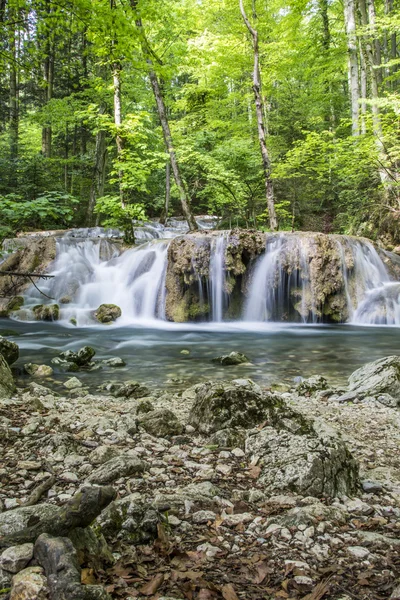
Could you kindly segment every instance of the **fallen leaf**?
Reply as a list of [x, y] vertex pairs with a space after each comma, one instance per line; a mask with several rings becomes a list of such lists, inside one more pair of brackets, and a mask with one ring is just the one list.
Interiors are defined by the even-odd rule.
[[302, 598], [302, 600], [321, 600], [325, 594], [329, 591], [329, 585], [330, 579], [327, 579], [327, 580], [319, 582], [311, 593]]
[[83, 568], [81, 572], [81, 583], [84, 585], [95, 585], [97, 582], [96, 578], [94, 574], [94, 570], [90, 568]]
[[197, 600], [213, 600], [217, 598], [217, 594], [213, 591], [207, 588], [201, 588], [197, 596]]
[[251, 478], [256, 479], [258, 478], [261, 472], [261, 467], [254, 465], [248, 469], [248, 474]]
[[239, 599], [236, 593], [232, 584], [227, 584], [223, 586], [221, 590], [224, 600], [239, 600]]
[[140, 592], [142, 595], [149, 596], [153, 595], [158, 589], [162, 584], [164, 581], [164, 575], [161, 573], [159, 573], [150, 581], [146, 584], [140, 588]]
[[256, 575], [254, 579], [254, 583], [259, 584], [261, 584], [265, 579], [267, 575], [271, 573], [271, 569], [266, 561], [264, 561], [255, 565], [256, 571]]

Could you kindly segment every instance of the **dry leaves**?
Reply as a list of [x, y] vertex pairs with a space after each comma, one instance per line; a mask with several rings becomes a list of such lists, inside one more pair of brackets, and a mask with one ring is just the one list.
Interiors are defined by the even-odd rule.
[[140, 588], [140, 593], [145, 596], [151, 596], [157, 591], [164, 581], [164, 575], [161, 573], [159, 573], [150, 581], [146, 584]]
[[232, 584], [227, 584], [223, 586], [221, 590], [224, 600], [239, 600], [239, 599], [236, 593]]

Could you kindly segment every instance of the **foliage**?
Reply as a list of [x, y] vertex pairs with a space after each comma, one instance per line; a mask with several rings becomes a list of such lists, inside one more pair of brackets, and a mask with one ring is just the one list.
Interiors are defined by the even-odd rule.
[[95, 212], [100, 215], [102, 225], [106, 227], [122, 229], [125, 235], [126, 240], [130, 242], [134, 241], [133, 222], [140, 223], [146, 220], [145, 210], [143, 204], [130, 204], [124, 207], [121, 204], [121, 200], [119, 196], [113, 196], [107, 195], [98, 199], [95, 209]]

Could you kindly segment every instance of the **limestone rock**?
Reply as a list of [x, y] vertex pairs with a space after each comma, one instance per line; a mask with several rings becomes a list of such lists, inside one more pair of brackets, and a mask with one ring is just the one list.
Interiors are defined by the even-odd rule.
[[40, 304], [42, 305], [37, 305], [32, 308], [36, 320], [47, 321], [56, 321], [59, 319], [60, 311], [58, 304]]
[[24, 369], [26, 373], [27, 373], [33, 377], [39, 377], [37, 378], [45, 377], [49, 377], [53, 374], [53, 370], [50, 366], [46, 365], [41, 365], [30, 363], [28, 363], [24, 365]]
[[0, 354], [0, 399], [6, 399], [11, 397], [15, 391], [15, 386], [12, 374], [10, 368], [2, 354]]
[[14, 576], [12, 580], [12, 587], [10, 596], [10, 600], [47, 600], [48, 594], [47, 580], [41, 567], [37, 566], [24, 569]]
[[139, 383], [138, 381], [132, 381], [128, 381], [124, 383], [124, 384], [113, 391], [112, 392], [115, 397], [138, 398], [146, 397], [150, 395], [150, 391], [148, 387]]
[[88, 364], [96, 354], [95, 350], [92, 347], [88, 346], [84, 346], [76, 353], [76, 357], [74, 361], [75, 362], [80, 366], [83, 366]]
[[0, 566], [2, 569], [11, 573], [16, 573], [24, 569], [33, 557], [33, 543], [27, 543], [18, 546], [14, 546], [10, 547], [3, 551], [0, 557]]
[[310, 395], [318, 391], [325, 390], [329, 387], [325, 378], [319, 375], [316, 375], [302, 381], [296, 386], [296, 390], [299, 395]]
[[132, 475], [138, 475], [144, 472], [146, 468], [146, 463], [135, 456], [125, 455], [121, 455], [107, 461], [99, 467], [88, 477], [88, 482], [96, 484], [103, 484], [110, 483], [121, 477], [124, 477]]
[[149, 434], [160, 437], [164, 437], [172, 435], [179, 435], [183, 430], [183, 426], [179, 421], [175, 414], [170, 409], [159, 409], [140, 414], [140, 424], [145, 430]]
[[9, 340], [2, 336], [0, 336], [0, 354], [2, 354], [6, 361], [8, 365], [11, 365], [18, 360], [19, 356], [19, 348], [16, 343]]
[[95, 313], [95, 318], [101, 323], [110, 323], [117, 320], [122, 314], [121, 308], [114, 304], [101, 304]]
[[[391, 396], [400, 402], [400, 356], [390, 356], [367, 364], [354, 372], [349, 378], [349, 392], [360, 399], [369, 396], [377, 396], [387, 394]], [[343, 398], [342, 396], [339, 401]]]
[[127, 496], [110, 504], [95, 521], [94, 528], [102, 532], [106, 539], [120, 536], [132, 543], [139, 544], [146, 543], [157, 537], [157, 525], [161, 520], [161, 516], [158, 510], [143, 499], [140, 494], [136, 493]]
[[80, 380], [76, 377], [72, 377], [72, 378], [68, 380], [63, 383], [63, 386], [69, 390], [77, 389], [82, 387], [82, 384]]
[[189, 415], [189, 423], [201, 432], [207, 434], [226, 428], [239, 427], [250, 428], [264, 421], [268, 415], [269, 409], [273, 408], [274, 403], [270, 396], [263, 393], [259, 386], [249, 379], [238, 379], [229, 383], [209, 381], [197, 387], [195, 399]]
[[246, 355], [238, 352], [231, 352], [230, 354], [217, 357], [213, 359], [213, 362], [221, 364], [223, 366], [232, 366], [237, 365], [250, 362]]
[[247, 437], [246, 446], [246, 451], [253, 456], [261, 457], [262, 472], [258, 481], [264, 485], [264, 491], [270, 493], [281, 492], [291, 492], [318, 497], [327, 496], [333, 497], [340, 493], [347, 494], [353, 493], [357, 487], [358, 477], [358, 466], [344, 443], [336, 432], [321, 423], [313, 422], [312, 429], [304, 433], [300, 430], [296, 433], [284, 430], [278, 430], [270, 426], [264, 427], [258, 434]]

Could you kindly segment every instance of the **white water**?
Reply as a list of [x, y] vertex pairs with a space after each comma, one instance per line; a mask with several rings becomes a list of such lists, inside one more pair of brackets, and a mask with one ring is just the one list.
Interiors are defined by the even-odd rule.
[[[119, 245], [111, 239], [107, 239], [100, 230], [94, 228], [80, 237], [76, 237], [79, 232], [71, 232], [57, 240], [57, 256], [51, 272], [55, 279], [40, 282], [40, 289], [53, 300], [46, 300], [33, 286], [26, 295], [25, 304], [16, 317], [22, 320], [33, 320], [32, 305], [57, 301], [60, 305], [62, 323], [75, 322], [78, 326], [95, 325], [94, 312], [103, 303], [119, 305], [123, 313], [117, 325], [148, 324], [158, 327], [167, 327], [165, 312], [167, 258], [168, 240], [154, 240], [120, 253]], [[251, 323], [289, 322], [296, 318], [305, 324], [322, 322], [322, 311], [315, 296], [315, 266], [312, 261], [315, 244], [313, 236], [281, 234], [267, 237], [266, 250], [249, 269], [249, 279], [246, 285], [247, 293], [243, 297], [242, 317], [235, 325], [242, 327], [252, 327]], [[379, 324], [400, 325], [400, 284], [392, 280], [382, 260], [372, 244], [366, 241], [337, 236], [337, 242], [340, 272], [347, 306], [343, 313], [343, 320], [355, 324]], [[194, 271], [200, 306], [210, 305], [210, 320], [215, 324], [223, 322], [229, 303], [227, 287], [226, 251], [228, 232], [212, 235], [208, 281]], [[156, 230], [161, 233], [161, 225]]]

